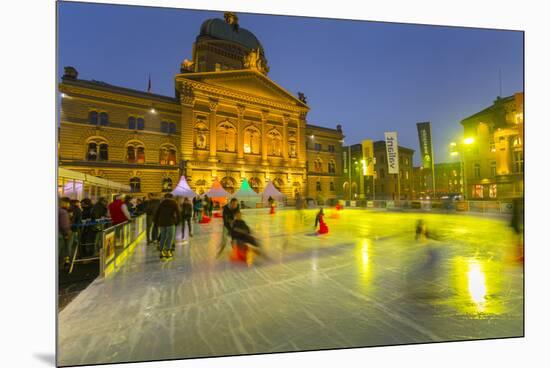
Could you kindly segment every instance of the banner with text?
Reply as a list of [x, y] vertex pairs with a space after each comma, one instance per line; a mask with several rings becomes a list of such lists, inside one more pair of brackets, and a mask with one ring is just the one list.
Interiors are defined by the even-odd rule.
[[371, 140], [363, 140], [362, 143], [363, 159], [365, 163], [364, 167], [363, 168], [363, 175], [370, 176], [374, 175], [374, 162], [373, 141]]
[[422, 123], [417, 123], [417, 127], [419, 139], [420, 147], [420, 151], [422, 159], [423, 169], [431, 169], [433, 164], [433, 155], [432, 146], [431, 129], [430, 122], [420, 122]]
[[387, 156], [388, 164], [388, 174], [398, 174], [399, 172], [398, 147], [397, 132], [385, 132], [385, 139]]

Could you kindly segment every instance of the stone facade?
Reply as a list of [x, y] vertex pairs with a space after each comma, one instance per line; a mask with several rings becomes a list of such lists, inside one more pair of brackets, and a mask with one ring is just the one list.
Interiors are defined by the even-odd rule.
[[461, 121], [464, 128], [464, 138], [471, 138], [473, 143], [469, 145], [462, 145], [459, 149], [461, 153], [465, 172], [468, 199], [504, 199], [523, 196], [524, 184], [524, 168], [523, 135], [524, 128], [523, 115], [523, 93], [517, 93], [511, 96], [503, 98], [497, 98], [491, 106]]
[[[236, 35], [232, 35], [236, 20], [226, 14], [226, 21], [231, 27], [225, 27], [222, 20], [206, 20], [193, 47], [193, 60], [182, 62], [181, 73], [175, 76], [176, 97], [169, 97], [118, 87], [101, 82], [78, 79], [78, 73], [73, 67], [67, 67], [59, 87], [62, 96], [59, 127], [59, 165], [129, 185], [138, 193], [169, 191], [178, 183], [180, 175], [185, 175], [191, 188], [198, 193], [207, 192], [216, 177], [229, 192], [237, 191], [243, 179], [247, 179], [254, 190], [261, 192], [269, 180], [291, 200], [298, 193], [304, 196], [313, 193], [326, 199], [335, 198], [341, 194], [341, 143], [343, 136], [341, 127], [334, 129], [308, 125], [306, 119], [309, 108], [303, 96], [297, 98], [267, 77], [268, 68], [263, 49], [256, 38], [242, 27]], [[322, 145], [322, 150], [309, 152], [306, 134], [317, 136]], [[323, 161], [322, 171], [308, 172], [307, 163], [318, 159]], [[321, 191], [316, 190], [316, 182], [321, 181]], [[334, 162], [329, 173], [328, 162]], [[222, 68], [215, 64], [228, 65]]]

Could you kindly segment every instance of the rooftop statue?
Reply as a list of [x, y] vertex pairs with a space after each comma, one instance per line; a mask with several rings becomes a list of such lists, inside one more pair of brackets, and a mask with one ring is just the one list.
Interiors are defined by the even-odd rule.
[[267, 63], [263, 57], [259, 48], [253, 50], [244, 57], [243, 62], [244, 67], [248, 69], [252, 69], [257, 70], [262, 73], [266, 75], [269, 71], [269, 66], [268, 68]]

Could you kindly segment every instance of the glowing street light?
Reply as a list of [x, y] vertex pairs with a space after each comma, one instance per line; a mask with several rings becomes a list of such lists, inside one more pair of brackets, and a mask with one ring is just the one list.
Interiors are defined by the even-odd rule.
[[469, 137], [465, 139], [464, 139], [463, 143], [466, 145], [469, 145], [474, 143], [474, 138]]

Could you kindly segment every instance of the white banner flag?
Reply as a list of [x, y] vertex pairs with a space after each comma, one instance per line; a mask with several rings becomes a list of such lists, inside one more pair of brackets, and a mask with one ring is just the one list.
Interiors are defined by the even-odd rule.
[[388, 164], [388, 174], [398, 174], [399, 172], [398, 147], [397, 132], [385, 132], [385, 139], [387, 156]]

